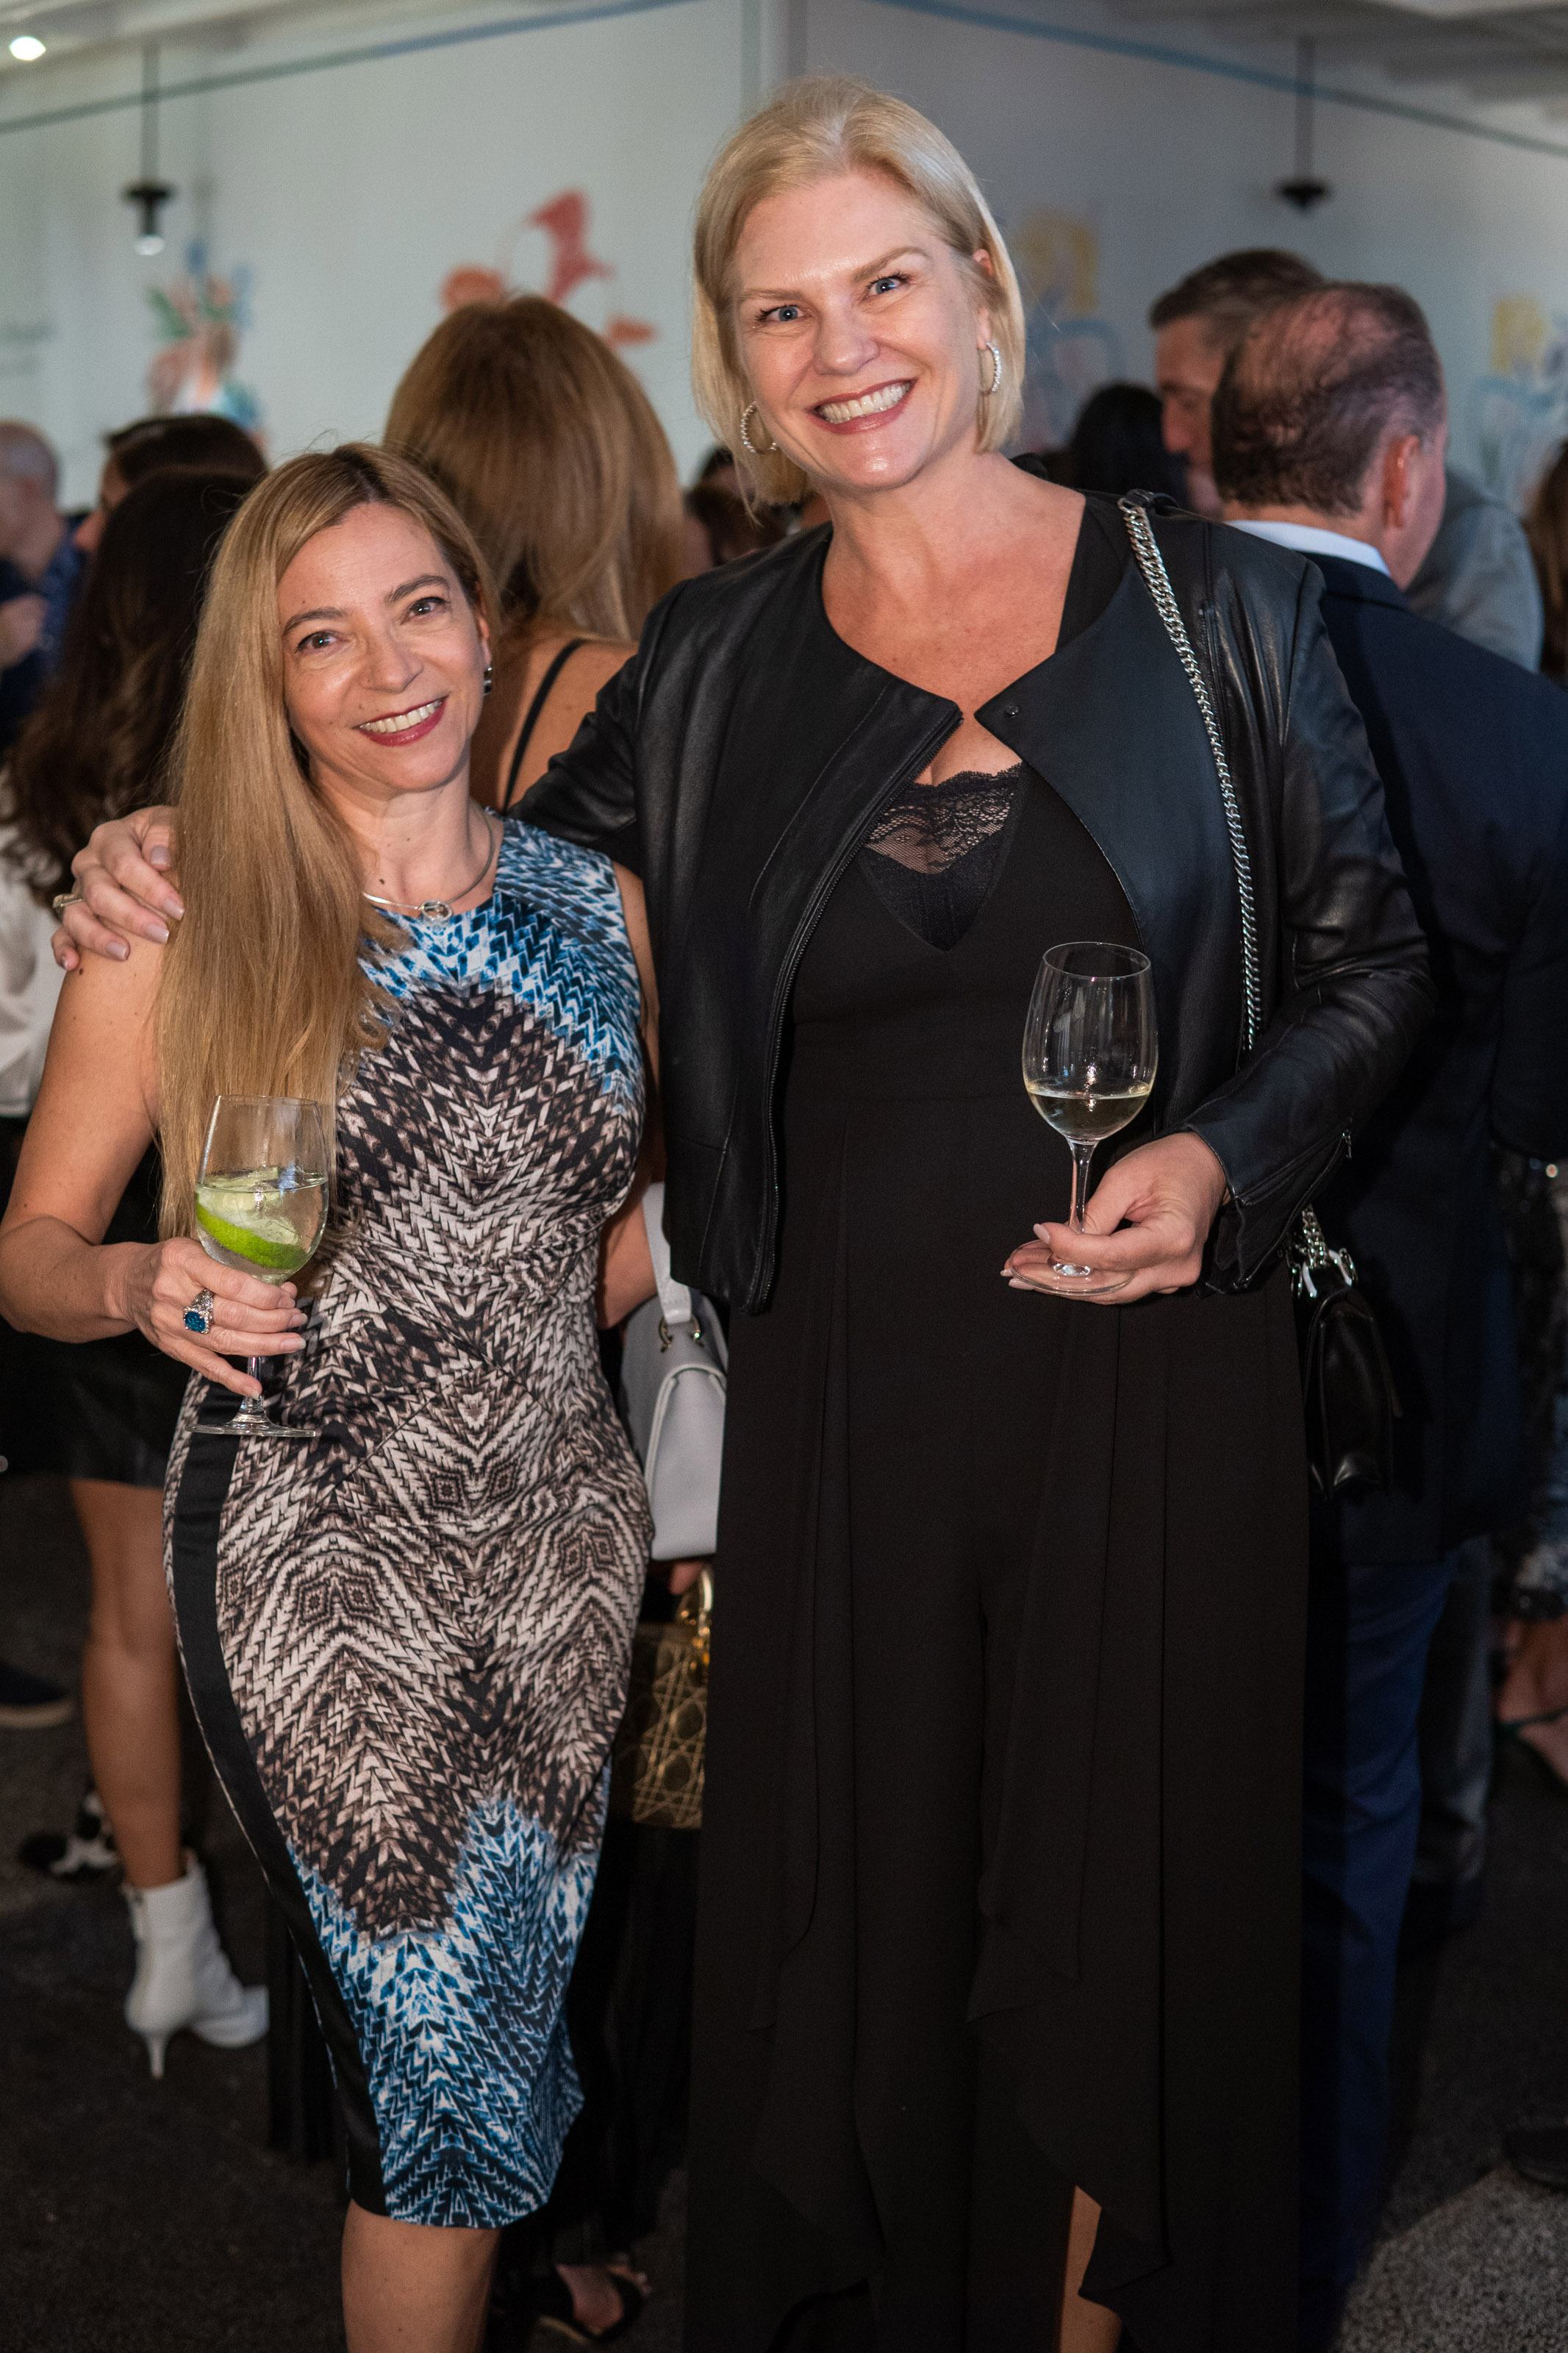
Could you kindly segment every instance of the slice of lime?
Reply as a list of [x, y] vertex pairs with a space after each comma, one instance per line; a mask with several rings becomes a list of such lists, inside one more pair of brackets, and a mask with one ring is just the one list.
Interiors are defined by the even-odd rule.
[[302, 1265], [309, 1255], [291, 1224], [284, 1216], [261, 1212], [243, 1224], [217, 1214], [198, 1196], [195, 1211], [198, 1223], [220, 1248], [269, 1270], [291, 1272]]

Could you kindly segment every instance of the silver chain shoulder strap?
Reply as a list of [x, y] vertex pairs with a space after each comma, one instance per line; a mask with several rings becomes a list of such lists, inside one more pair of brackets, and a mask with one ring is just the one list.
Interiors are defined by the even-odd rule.
[[1249, 1052], [1255, 1046], [1261, 1029], [1261, 996], [1255, 898], [1250, 859], [1237, 798], [1208, 684], [1198, 662], [1146, 510], [1135, 497], [1128, 496], [1118, 501], [1136, 558], [1157, 610], [1184, 668], [1202, 717], [1217, 775], [1237, 886], [1240, 907], [1246, 1041]]
[[[1119, 501], [1135, 558], [1190, 684], [1205, 726], [1217, 776], [1237, 881], [1240, 908], [1246, 1041], [1248, 1052], [1255, 1048], [1261, 1028], [1261, 996], [1255, 897], [1250, 858], [1237, 795], [1209, 687], [1194, 649], [1146, 510], [1137, 497], [1129, 495]], [[1290, 1239], [1290, 1252], [1299, 1271], [1333, 1262], [1353, 1275], [1347, 1253], [1331, 1250], [1314, 1210], [1310, 1204], [1301, 1212]]]

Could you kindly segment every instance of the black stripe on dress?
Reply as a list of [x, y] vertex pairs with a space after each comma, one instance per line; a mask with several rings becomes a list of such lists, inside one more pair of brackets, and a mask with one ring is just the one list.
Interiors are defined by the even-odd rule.
[[317, 1933], [301, 1881], [269, 1804], [234, 1700], [220, 1641], [216, 1602], [217, 1550], [221, 1518], [241, 1440], [198, 1421], [181, 1478], [174, 1518], [172, 1546], [173, 1602], [192, 1704], [216, 1772], [296, 1946], [329, 2050], [346, 2129], [350, 2195], [363, 2210], [383, 2216], [386, 2211], [379, 2138], [357, 2035]]

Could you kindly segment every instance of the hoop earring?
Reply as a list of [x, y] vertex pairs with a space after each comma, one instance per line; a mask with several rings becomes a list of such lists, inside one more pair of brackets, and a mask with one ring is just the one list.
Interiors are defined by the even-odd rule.
[[740, 422], [740, 437], [743, 447], [749, 454], [755, 456], [776, 453], [778, 448], [777, 440], [770, 442], [766, 450], [760, 450], [751, 438], [748, 428], [748, 420], [756, 410], [758, 405], [754, 400], [747, 404], [742, 411]]
[[982, 387], [983, 397], [993, 397], [1000, 388], [1003, 373], [1002, 356], [998, 345], [994, 342], [989, 342], [984, 347], [992, 356], [992, 379], [989, 385]]
[[482, 691], [485, 696], [489, 696], [493, 688], [493, 664], [487, 662], [483, 670]]

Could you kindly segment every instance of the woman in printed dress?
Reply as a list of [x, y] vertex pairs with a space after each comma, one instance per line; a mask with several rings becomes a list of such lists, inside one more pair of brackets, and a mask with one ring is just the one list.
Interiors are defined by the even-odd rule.
[[[444, 496], [402, 460], [353, 446], [281, 467], [245, 506], [216, 564], [175, 767], [191, 913], [170, 949], [96, 960], [66, 988], [0, 1248], [0, 1301], [14, 1322], [70, 1340], [136, 1329], [194, 1370], [171, 1465], [167, 1527], [172, 1590], [188, 1680], [215, 1763], [294, 1934], [329, 2040], [348, 2120], [351, 2185], [342, 2283], [350, 2353], [469, 2353], [479, 2341], [498, 2229], [544, 2201], [578, 2097], [562, 2006], [598, 1856], [605, 1770], [647, 1556], [646, 1501], [598, 1367], [594, 1319], [602, 1238], [633, 1187], [643, 1109], [644, 931], [639, 886], [607, 860], [495, 817], [469, 800], [469, 747], [488, 682], [488, 596], [475, 544]], [[211, 1262], [189, 1236], [203, 1134], [219, 1092], [315, 1098], [333, 1116], [333, 1212], [308, 1297]], [[107, 1216], [154, 1134], [165, 1160], [163, 1241], [105, 1247]], [[256, 1383], [227, 1359], [268, 1355], [286, 1440], [237, 1439], [226, 1424]]]

